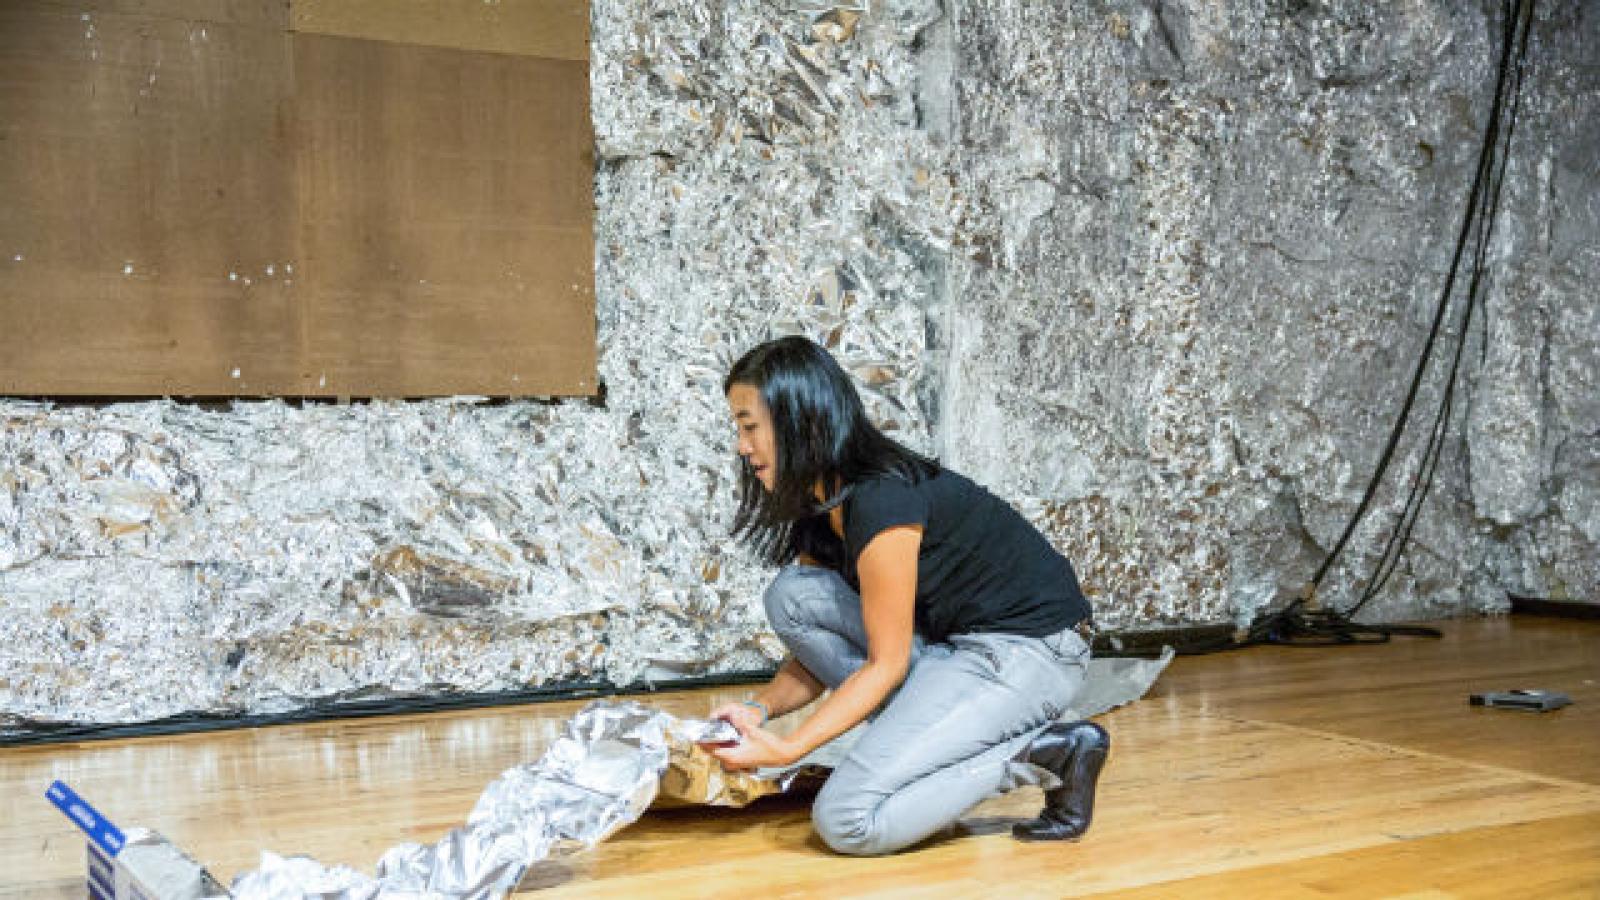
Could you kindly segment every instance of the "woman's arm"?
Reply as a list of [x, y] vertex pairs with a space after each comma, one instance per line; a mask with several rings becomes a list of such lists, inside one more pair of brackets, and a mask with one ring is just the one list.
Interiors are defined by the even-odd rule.
[[[752, 699], [766, 708], [768, 718], [774, 719], [807, 705], [821, 695], [825, 686], [794, 658], [790, 656], [782, 665], [772, 680], [755, 695]], [[759, 711], [746, 702], [727, 703], [713, 710], [710, 717], [755, 727], [765, 724]]]
[[879, 533], [862, 552], [856, 565], [861, 588], [863, 618], [868, 640], [867, 661], [841, 684], [789, 738], [778, 738], [759, 729], [741, 729], [746, 740], [738, 746], [715, 753], [730, 768], [789, 764], [862, 721], [903, 681], [909, 667], [913, 634], [918, 552], [922, 535], [921, 526], [898, 526]]
[[[795, 658], [789, 657], [782, 664], [772, 680], [751, 699], [766, 708], [765, 717], [753, 706], [746, 702], [726, 703], [714, 709], [709, 718], [727, 720], [731, 722], [757, 727], [807, 705], [823, 693], [825, 686], [819, 681]], [[798, 552], [796, 560], [799, 564], [814, 567], [824, 567], [822, 563], [805, 552]]]
[[754, 699], [766, 706], [771, 718], [776, 718], [807, 705], [823, 693], [824, 685], [794, 658], [790, 656], [782, 665], [772, 680]]
[[866, 719], [904, 679], [909, 667], [913, 635], [918, 553], [922, 536], [921, 526], [900, 526], [880, 532], [863, 550], [856, 565], [862, 596], [862, 614], [869, 644], [866, 662], [841, 684], [791, 736], [797, 759]]

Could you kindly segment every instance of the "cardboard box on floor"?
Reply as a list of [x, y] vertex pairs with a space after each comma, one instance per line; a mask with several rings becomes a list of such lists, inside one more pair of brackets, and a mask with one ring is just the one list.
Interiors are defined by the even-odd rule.
[[210, 900], [229, 897], [229, 893], [198, 863], [158, 833], [147, 829], [130, 829], [126, 834], [60, 781], [55, 781], [46, 791], [46, 797], [87, 834], [86, 891], [91, 900]]

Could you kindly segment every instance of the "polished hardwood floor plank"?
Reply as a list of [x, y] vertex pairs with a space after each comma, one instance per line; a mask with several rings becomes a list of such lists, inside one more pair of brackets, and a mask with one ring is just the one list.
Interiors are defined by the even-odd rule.
[[[1399, 636], [1387, 644], [1338, 648], [1331, 650], [1274, 647], [1176, 660], [1157, 690], [1195, 710], [1303, 726], [1556, 777], [1600, 784], [1600, 655], [1600, 632], [1593, 621], [1520, 616], [1442, 624], [1443, 640]], [[1469, 707], [1468, 696], [1477, 691], [1543, 687], [1568, 693], [1574, 704], [1556, 712], [1538, 713]]]
[[[695, 809], [654, 812], [589, 853], [543, 865], [525, 882], [523, 896], [630, 897], [866, 896], [871, 897], [1253, 896], [1356, 897], [1600, 896], [1600, 623], [1520, 618], [1442, 622], [1446, 639], [1324, 650], [1268, 648], [1178, 660], [1145, 700], [1102, 717], [1115, 738], [1094, 829], [1079, 843], [1027, 845], [1010, 840], [1009, 825], [1036, 810], [1042, 794], [1031, 788], [983, 803], [957, 826], [904, 854], [868, 860], [835, 857], [813, 836], [804, 799], [773, 797], [742, 810]], [[462, 822], [485, 784], [508, 767], [537, 757], [581, 701], [110, 742], [0, 749], [0, 897], [82, 897], [83, 841], [41, 794], [52, 778], [63, 778], [120, 822], [158, 828], [226, 879], [255, 865], [262, 849], [370, 869], [385, 850], [402, 841], [430, 842]], [[1523, 686], [1565, 689], [1576, 702], [1558, 713], [1534, 714], [1468, 708], [1471, 690]], [[683, 715], [700, 715], [744, 688], [655, 694], [641, 699]]]
[[1096, 895], [1099, 900], [1152, 900], [1179, 895], [1192, 900], [1232, 900], [1243, 897], [1272, 897], [1281, 900], [1353, 900], [1388, 896], [1535, 900], [1539, 898], [1600, 897], [1600, 815], [1587, 814], [1465, 830], [1274, 865], [1261, 866]]
[[1104, 779], [1096, 826], [1077, 844], [1019, 845], [1006, 836], [1010, 823], [1036, 809], [1038, 791], [1026, 790], [979, 806], [959, 829], [912, 852], [885, 859], [841, 860], [820, 849], [805, 823], [804, 808], [710, 812], [665, 822], [653, 815], [578, 862], [568, 887], [573, 896], [735, 896], [752, 888], [745, 869], [759, 870], [761, 889], [775, 893], [872, 895], [932, 883], [951, 887], [969, 880], [1055, 896], [1079, 895], [1152, 883], [1171, 883], [1218, 872], [1397, 843], [1457, 830], [1600, 812], [1600, 790], [1521, 777], [1416, 752], [1272, 725], [1186, 714], [1161, 702], [1146, 701], [1106, 717], [1118, 745]]

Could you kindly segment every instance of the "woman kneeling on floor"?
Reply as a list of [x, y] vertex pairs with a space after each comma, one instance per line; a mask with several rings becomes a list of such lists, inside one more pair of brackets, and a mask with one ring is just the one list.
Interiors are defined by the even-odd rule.
[[[870, 722], [816, 797], [812, 819], [822, 839], [837, 852], [864, 855], [894, 852], [934, 833], [986, 798], [1014, 787], [1022, 761], [1041, 766], [1061, 778], [1038, 818], [1014, 826], [1014, 835], [1025, 840], [1077, 839], [1089, 826], [1096, 781], [1110, 745], [1106, 732], [1091, 722], [1057, 723], [1084, 680], [1091, 612], [1069, 563], [1019, 513], [975, 483], [890, 440], [869, 422], [854, 386], [832, 356], [809, 339], [789, 337], [759, 345], [737, 361], [723, 384], [736, 427], [742, 472], [735, 532], [780, 571], [764, 596], [769, 623], [791, 652], [771, 682], [750, 700], [720, 707], [712, 715], [732, 722], [743, 737], [738, 745], [714, 751], [726, 768], [786, 766], [859, 723]], [[827, 689], [833, 692], [786, 739], [764, 729], [765, 722], [811, 703]]]

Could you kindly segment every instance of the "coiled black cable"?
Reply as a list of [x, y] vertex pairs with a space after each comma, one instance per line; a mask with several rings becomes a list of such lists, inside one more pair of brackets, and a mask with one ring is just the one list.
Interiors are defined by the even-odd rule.
[[[1382, 642], [1397, 634], [1440, 637], [1438, 630], [1412, 626], [1356, 624], [1353, 617], [1384, 588], [1397, 566], [1431, 488], [1451, 418], [1462, 356], [1476, 308], [1481, 302], [1484, 265], [1498, 213], [1505, 172], [1520, 104], [1535, 0], [1503, 0], [1501, 44], [1494, 96], [1456, 247], [1416, 369], [1382, 455], [1356, 509], [1339, 538], [1306, 587], [1304, 594], [1281, 610], [1257, 620], [1233, 645], [1268, 643], [1308, 646]], [[1456, 344], [1437, 411], [1401, 513], [1358, 600], [1347, 611], [1316, 608], [1316, 594], [1363, 519], [1387, 471], [1406, 427], [1453, 297], [1460, 265], [1470, 243], [1473, 247], [1470, 276]]]

